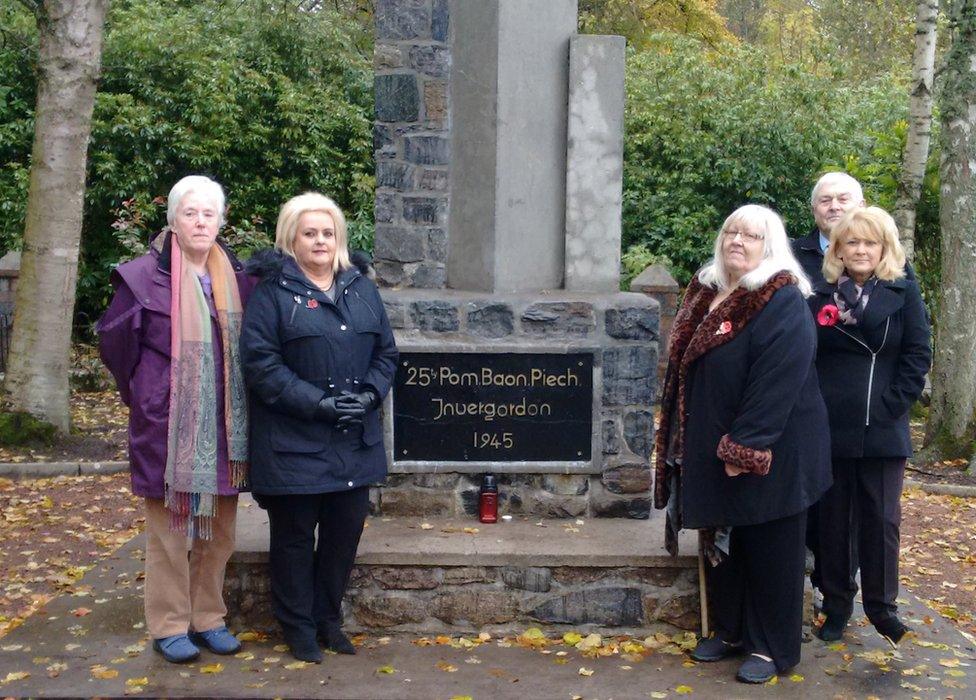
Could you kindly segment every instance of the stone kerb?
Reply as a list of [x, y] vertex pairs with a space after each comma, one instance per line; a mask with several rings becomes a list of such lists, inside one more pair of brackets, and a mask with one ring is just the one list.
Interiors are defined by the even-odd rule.
[[499, 475], [499, 512], [556, 518], [589, 517], [648, 518], [651, 507], [652, 474], [649, 461], [654, 439], [653, 406], [657, 389], [659, 304], [648, 296], [626, 293], [599, 295], [554, 291], [544, 295], [491, 295], [475, 292], [416, 290], [383, 290], [384, 302], [402, 352], [503, 352], [593, 353], [593, 425], [591, 458], [580, 462], [544, 463], [537, 462], [451, 463], [399, 461], [392, 452], [393, 420], [385, 420], [387, 448], [391, 466], [389, 481], [374, 493], [374, 512], [384, 515], [476, 515], [481, 474], [490, 471]]
[[375, 238], [375, 266], [379, 280], [383, 285], [434, 288], [444, 287], [446, 279], [451, 114], [449, 98], [449, 83], [451, 67], [449, 0], [378, 0], [376, 4], [376, 42], [374, 52], [374, 82], [375, 102], [374, 151], [376, 163]]

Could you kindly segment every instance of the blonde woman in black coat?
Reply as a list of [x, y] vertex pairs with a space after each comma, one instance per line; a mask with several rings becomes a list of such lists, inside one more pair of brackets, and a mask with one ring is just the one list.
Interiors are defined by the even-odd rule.
[[897, 644], [909, 630], [897, 615], [900, 502], [906, 458], [912, 456], [908, 411], [921, 394], [931, 358], [929, 322], [917, 282], [905, 278], [905, 259], [894, 220], [881, 208], [871, 207], [849, 211], [833, 228], [823, 267], [825, 281], [816, 283], [810, 303], [818, 324], [817, 369], [830, 420], [834, 484], [820, 503], [820, 569], [826, 619], [816, 635], [826, 641], [840, 640], [851, 615], [857, 587], [853, 573], [860, 567], [863, 607], [871, 623], [891, 644]]

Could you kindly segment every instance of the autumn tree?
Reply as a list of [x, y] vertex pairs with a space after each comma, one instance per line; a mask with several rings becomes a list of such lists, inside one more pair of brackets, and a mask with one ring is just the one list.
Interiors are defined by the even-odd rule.
[[625, 36], [632, 47], [644, 48], [655, 33], [666, 31], [696, 38], [711, 46], [716, 46], [735, 38], [726, 30], [725, 21], [716, 8], [716, 0], [579, 0], [579, 23], [581, 31], [596, 34], [612, 34]]
[[934, 365], [931, 373], [932, 401], [926, 430], [925, 443], [932, 456], [969, 459], [969, 472], [976, 472], [976, 325], [976, 182], [973, 164], [976, 160], [976, 0], [950, 0], [948, 8], [951, 39], [944, 63], [943, 80], [939, 97], [941, 156], [941, 224], [942, 276], [936, 328]]
[[917, 4], [915, 46], [913, 61], [910, 100], [910, 117], [897, 193], [897, 198], [893, 213], [897, 224], [902, 242], [909, 260], [914, 259], [914, 249], [916, 208], [920, 197], [928, 159], [932, 119], [934, 70], [937, 41], [937, 24], [939, 9], [939, 0], [919, 0]]
[[70, 345], [81, 234], [87, 151], [100, 64], [102, 36], [108, 0], [19, 0], [35, 15], [39, 38], [37, 95], [27, 211], [9, 363], [5, 380], [7, 398], [13, 411], [26, 412], [65, 431], [70, 427], [68, 406]]

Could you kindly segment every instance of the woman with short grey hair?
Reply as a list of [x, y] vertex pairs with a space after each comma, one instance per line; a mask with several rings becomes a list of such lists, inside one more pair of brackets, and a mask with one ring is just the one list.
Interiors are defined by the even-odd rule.
[[170, 662], [187, 662], [199, 656], [201, 645], [218, 654], [233, 654], [242, 646], [224, 625], [223, 583], [225, 567], [234, 549], [238, 490], [243, 486], [247, 467], [247, 406], [238, 348], [243, 308], [251, 286], [242, 266], [216, 236], [224, 220], [225, 198], [221, 185], [204, 176], [185, 176], [169, 192], [167, 211], [168, 228], [153, 237], [149, 253], [119, 266], [111, 275], [116, 294], [98, 325], [101, 357], [115, 378], [122, 400], [129, 408], [129, 454], [133, 493], [145, 499], [146, 517], [145, 616], [154, 648]]

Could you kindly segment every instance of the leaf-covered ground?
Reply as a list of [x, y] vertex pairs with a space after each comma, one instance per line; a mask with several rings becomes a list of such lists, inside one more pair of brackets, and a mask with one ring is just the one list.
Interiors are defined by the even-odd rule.
[[942, 616], [954, 621], [963, 630], [976, 636], [976, 498], [963, 498], [946, 495], [929, 494], [917, 489], [910, 489], [903, 494], [902, 536], [901, 541], [900, 577], [902, 585], [919, 597]]
[[0, 478], [0, 637], [59, 593], [76, 590], [75, 585], [86, 571], [141, 530], [143, 523], [141, 502], [130, 494], [127, 473], [107, 476], [65, 477], [18, 481]]
[[33, 462], [89, 462], [125, 460], [127, 455], [127, 432], [128, 410], [120, 401], [116, 389], [93, 392], [73, 391], [70, 399], [71, 421], [71, 430], [69, 435], [57, 437], [51, 446], [39, 444], [15, 447], [0, 445], [0, 462], [14, 463]]

